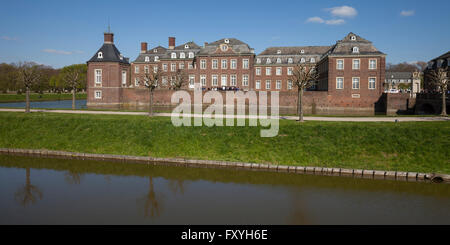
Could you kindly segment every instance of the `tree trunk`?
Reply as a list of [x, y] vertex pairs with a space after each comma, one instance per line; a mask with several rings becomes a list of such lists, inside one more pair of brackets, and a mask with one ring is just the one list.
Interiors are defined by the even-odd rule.
[[154, 91], [150, 90], [150, 94], [149, 109], [149, 117], [152, 117], [153, 115], [153, 92]]
[[25, 111], [26, 113], [30, 113], [30, 91], [29, 87], [26, 87], [26, 106]]
[[446, 109], [446, 91], [445, 87], [442, 87], [442, 109], [441, 116], [447, 116]]
[[303, 88], [299, 88], [298, 91], [298, 108], [297, 108], [298, 110], [299, 122], [303, 122], [304, 121], [303, 118], [303, 110], [302, 106], [303, 92]]
[[76, 108], [75, 104], [76, 98], [76, 87], [73, 87], [72, 94], [72, 109], [75, 110]]

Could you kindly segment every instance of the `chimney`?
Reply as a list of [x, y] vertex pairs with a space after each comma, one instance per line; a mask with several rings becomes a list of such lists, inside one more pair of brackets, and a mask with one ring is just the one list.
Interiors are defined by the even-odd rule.
[[146, 48], [148, 47], [147, 42], [141, 42], [141, 53], [146, 53], [148, 49]]
[[170, 49], [174, 49], [175, 45], [175, 37], [169, 37], [169, 44], [168, 48]]
[[104, 43], [107, 44], [113, 44], [114, 42], [113, 40], [114, 34], [109, 32], [105, 32], [104, 35]]

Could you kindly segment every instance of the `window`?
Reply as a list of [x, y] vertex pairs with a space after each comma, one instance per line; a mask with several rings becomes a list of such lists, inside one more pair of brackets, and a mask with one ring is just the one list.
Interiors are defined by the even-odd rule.
[[136, 87], [139, 86], [139, 79], [137, 76], [135, 79], [135, 85]]
[[243, 59], [243, 69], [249, 69], [249, 60], [247, 59]]
[[315, 58], [311, 58], [310, 61], [311, 63], [315, 63]]
[[360, 78], [354, 77], [352, 80], [352, 89], [359, 89]]
[[188, 63], [188, 69], [193, 69], [193, 63]]
[[185, 53], [183, 52], [181, 53], [180, 54], [180, 58], [183, 59], [185, 58]]
[[247, 75], [243, 75], [243, 81], [242, 79], [243, 86], [249, 86], [249, 76]]
[[222, 75], [221, 78], [221, 86], [227, 86], [227, 75]]
[[237, 60], [236, 59], [232, 59], [231, 62], [231, 69], [237, 69]]
[[135, 66], [135, 72], [136, 74], [139, 73], [139, 66]]
[[266, 88], [267, 90], [270, 89], [271, 85], [271, 81], [270, 80], [266, 80]]
[[272, 68], [268, 67], [266, 69], [266, 75], [271, 75], [271, 69]]
[[261, 75], [261, 69], [262, 68], [258, 67], [256, 69], [256, 74], [257, 76]]
[[102, 52], [98, 52], [98, 58], [101, 59], [103, 58], [103, 53]]
[[150, 59], [147, 55], [145, 58], [145, 62], [149, 62], [150, 60]]
[[356, 41], [356, 36], [351, 36], [351, 40], [354, 41]]
[[206, 75], [200, 75], [200, 81], [202, 86], [205, 87], [206, 87]]
[[237, 86], [237, 76], [235, 75], [231, 75], [230, 78], [231, 81], [230, 82], [231, 84], [229, 85], [233, 86]]
[[189, 52], [189, 58], [194, 58], [194, 53], [193, 52]]
[[277, 54], [281, 54], [281, 50], [277, 50]]
[[337, 62], [337, 68], [335, 69], [339, 70], [343, 70], [344, 68], [344, 60], [342, 59], [338, 59]]
[[191, 88], [194, 87], [195, 81], [195, 75], [189, 75], [189, 85]]
[[184, 62], [180, 63], [179, 64], [179, 69], [183, 70], [185, 67], [185, 66]]
[[336, 80], [336, 89], [343, 89], [344, 87], [344, 78], [340, 77], [337, 77]]
[[213, 61], [212, 59], [212, 69], [218, 69], [218, 60], [214, 59]]
[[376, 66], [377, 60], [376, 59], [372, 59], [370, 60], [369, 61], [369, 69], [376, 69], [376, 68], [377, 64]]
[[153, 72], [156, 73], [157, 73], [158, 69], [158, 66], [154, 66], [153, 68]]
[[218, 86], [218, 76], [216, 75], [212, 75], [212, 86]]
[[221, 68], [223, 69], [227, 69], [227, 60], [221, 60]]
[[171, 63], [171, 71], [176, 71], [176, 63]]
[[266, 63], [269, 64], [271, 63], [271, 59], [269, 58], [267, 58]]
[[288, 75], [292, 75], [293, 74], [292, 70], [293, 72], [293, 68], [292, 67], [288, 67], [287, 69], [287, 73]]
[[360, 69], [360, 60], [358, 59], [353, 59], [353, 69], [356, 70]]
[[154, 61], [159, 61], [159, 56], [155, 56], [154, 59]]
[[206, 69], [206, 60], [201, 60], [200, 63], [200, 69]]
[[371, 89], [375, 89], [376, 87], [376, 78], [372, 78], [374, 77], [370, 78], [369, 77], [369, 81], [368, 88]]
[[163, 71], [167, 71], [168, 67], [167, 64], [163, 64]]
[[225, 39], [224, 42], [228, 44], [229, 43], [229, 39]]
[[256, 89], [260, 89], [261, 87], [261, 82], [262, 81], [258, 80], [256, 82]]
[[101, 99], [102, 97], [102, 92], [100, 91], [95, 91], [95, 99]]
[[278, 80], [276, 82], [276, 89], [279, 90], [281, 89], [281, 82], [282, 81]]
[[301, 58], [301, 61], [299, 62], [304, 63], [306, 62], [305, 58]]
[[171, 58], [174, 59], [176, 58], [176, 53], [171, 53]]
[[95, 83], [97, 84], [101, 84], [102, 82], [102, 70], [100, 69], [95, 69]]
[[259, 58], [257, 58], [257, 63], [260, 64], [261, 63], [261, 59]]
[[281, 63], [281, 58], [277, 58], [277, 61], [276, 61], [278, 64]]
[[276, 70], [276, 75], [278, 75], [278, 76], [282, 75], [282, 68], [281, 67], [277, 67]]
[[353, 47], [353, 48], [352, 52], [355, 53], [359, 53], [359, 48], [357, 47]]
[[293, 59], [291, 58], [289, 58], [288, 61], [289, 64], [292, 64], [293, 63]]
[[227, 51], [228, 50], [228, 46], [226, 45], [221, 45], [221, 50], [223, 51]]
[[149, 73], [149, 68], [150, 67], [146, 66], [144, 68], [144, 73], [147, 74]]
[[306, 52], [302, 49], [300, 53], [303, 54]]
[[158, 52], [157, 49], [154, 49], [153, 52], [156, 53]]
[[291, 80], [288, 80], [287, 85], [288, 90], [292, 90], [293, 86], [293, 84]]
[[187, 49], [189, 49], [189, 45], [186, 44], [184, 48]]
[[124, 69], [122, 72], [122, 85], [126, 85], [127, 81], [127, 73]]

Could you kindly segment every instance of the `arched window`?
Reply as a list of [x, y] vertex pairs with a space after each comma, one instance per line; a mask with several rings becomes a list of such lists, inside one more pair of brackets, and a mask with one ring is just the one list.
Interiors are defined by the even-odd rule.
[[315, 63], [315, 58], [311, 58], [310, 61], [311, 63]]
[[277, 58], [277, 63], [281, 63], [281, 58]]
[[180, 54], [180, 58], [183, 59], [185, 58], [185, 53], [183, 52], [181, 53]]
[[171, 58], [174, 59], [176, 58], [176, 53], [171, 53]]
[[150, 60], [148, 56], [145, 57], [145, 62], [149, 62]]
[[306, 62], [305, 58], [301, 58], [301, 61], [299, 62], [304, 63]]
[[269, 58], [267, 58], [266, 63], [269, 64], [271, 63], [271, 59]]
[[159, 57], [157, 56], [155, 56], [154, 60], [157, 61], [159, 60]]
[[260, 64], [261, 63], [261, 59], [259, 58], [257, 58], [257, 63]]
[[98, 58], [101, 59], [103, 58], [103, 53], [102, 52], [98, 52]]
[[288, 61], [289, 64], [293, 63], [293, 59], [291, 58], [289, 58]]
[[189, 52], [189, 58], [194, 58], [194, 53], [193, 52]]

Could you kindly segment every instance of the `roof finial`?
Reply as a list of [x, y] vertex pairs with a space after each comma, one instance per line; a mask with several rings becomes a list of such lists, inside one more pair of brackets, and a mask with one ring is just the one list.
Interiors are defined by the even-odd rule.
[[108, 33], [111, 33], [110, 28], [110, 20], [108, 16]]

